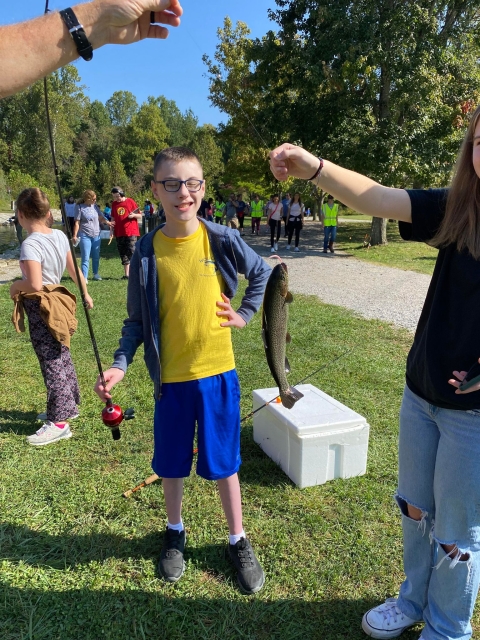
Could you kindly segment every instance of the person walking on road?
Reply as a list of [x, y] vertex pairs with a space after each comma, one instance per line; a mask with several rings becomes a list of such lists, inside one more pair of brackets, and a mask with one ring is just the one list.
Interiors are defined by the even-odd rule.
[[263, 215], [264, 207], [265, 206], [264, 201], [260, 199], [258, 194], [255, 194], [253, 199], [250, 204], [251, 217], [251, 221], [252, 235], [256, 233], [258, 236], [260, 233], [260, 225], [261, 219]]
[[267, 215], [267, 219], [270, 230], [270, 234], [271, 254], [278, 250], [278, 243], [281, 232], [282, 210], [282, 205], [279, 199], [279, 194], [272, 195], [271, 201], [268, 205]]
[[338, 211], [339, 207], [337, 203], [334, 202], [334, 197], [329, 194], [327, 202], [322, 205], [321, 215], [324, 227], [324, 240], [323, 253], [327, 253], [329, 249], [332, 254], [334, 253], [334, 243], [336, 239], [337, 227]]
[[302, 230], [304, 223], [304, 213], [305, 209], [302, 203], [300, 193], [297, 192], [291, 201], [288, 210], [287, 221], [288, 239], [286, 249], [290, 251], [293, 234], [295, 233], [295, 252], [299, 252], [299, 243], [300, 231]]

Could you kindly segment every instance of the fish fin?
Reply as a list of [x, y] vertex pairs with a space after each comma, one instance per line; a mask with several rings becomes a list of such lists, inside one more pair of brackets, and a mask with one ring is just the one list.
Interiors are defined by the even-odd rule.
[[288, 303], [292, 303], [293, 301], [293, 296], [291, 292], [287, 292], [287, 293], [285, 297], [285, 302]]
[[265, 349], [269, 348], [267, 346], [266, 332], [265, 329], [262, 329], [262, 339], [264, 346]]
[[290, 373], [291, 369], [289, 362], [287, 357], [285, 357], [285, 373]]
[[291, 343], [292, 339], [290, 334], [287, 331], [286, 338], [286, 342], [287, 344]]
[[290, 409], [294, 406], [297, 401], [304, 397], [302, 393], [297, 389], [290, 386], [287, 390], [280, 393], [282, 404], [285, 408]]

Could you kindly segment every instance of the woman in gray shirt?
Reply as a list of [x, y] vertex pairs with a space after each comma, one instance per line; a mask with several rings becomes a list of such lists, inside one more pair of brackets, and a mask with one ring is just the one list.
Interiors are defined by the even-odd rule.
[[75, 210], [75, 222], [73, 236], [74, 245], [78, 238], [80, 242], [81, 260], [81, 269], [85, 279], [88, 279], [90, 256], [92, 259], [93, 275], [93, 280], [101, 280], [99, 273], [100, 245], [100, 222], [110, 226], [111, 224], [103, 215], [99, 207], [96, 203], [96, 195], [94, 191], [90, 190], [86, 190], [83, 194], [82, 202], [78, 203]]

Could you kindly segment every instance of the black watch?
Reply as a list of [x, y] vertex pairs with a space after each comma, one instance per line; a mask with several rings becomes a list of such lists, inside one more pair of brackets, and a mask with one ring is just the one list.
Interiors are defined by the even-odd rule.
[[79, 22], [74, 12], [70, 7], [59, 12], [72, 37], [77, 49], [79, 55], [86, 61], [90, 61], [93, 57], [93, 48], [85, 33], [83, 26]]

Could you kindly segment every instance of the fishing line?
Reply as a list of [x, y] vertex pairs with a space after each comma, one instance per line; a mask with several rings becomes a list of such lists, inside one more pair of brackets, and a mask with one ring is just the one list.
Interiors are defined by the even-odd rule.
[[[303, 383], [307, 380], [326, 368], [343, 358], [354, 351], [356, 347], [346, 351], [341, 354], [336, 358], [330, 361], [323, 365], [313, 372], [309, 374], [301, 380], [297, 382], [294, 386], [295, 387]], [[250, 418], [255, 414], [268, 405], [274, 402], [276, 402], [279, 397], [278, 395], [268, 401], [258, 408], [248, 414], [242, 418], [240, 422], [243, 422]]]
[[[44, 93], [44, 97], [47, 127], [50, 148], [57, 190], [60, 200], [60, 205], [62, 220], [66, 233], [69, 246], [73, 260], [74, 268], [85, 314], [89, 333], [101, 382], [105, 389], [106, 384], [97, 344], [89, 312], [84, 285], [80, 277], [80, 272], [72, 240], [72, 236], [65, 209], [62, 189], [60, 184], [59, 171], [56, 159], [55, 148], [51, 123], [49, 106], [47, 76], [43, 78]], [[107, 424], [104, 417], [104, 423], [111, 428], [113, 437], [115, 440], [120, 438], [120, 432], [118, 428], [118, 423], [114, 425]], [[118, 407], [109, 400], [106, 404], [106, 410], [112, 411], [112, 407]], [[46, 0], [45, 9], [44, 14], [50, 13], [48, 6], [50, 0]]]

